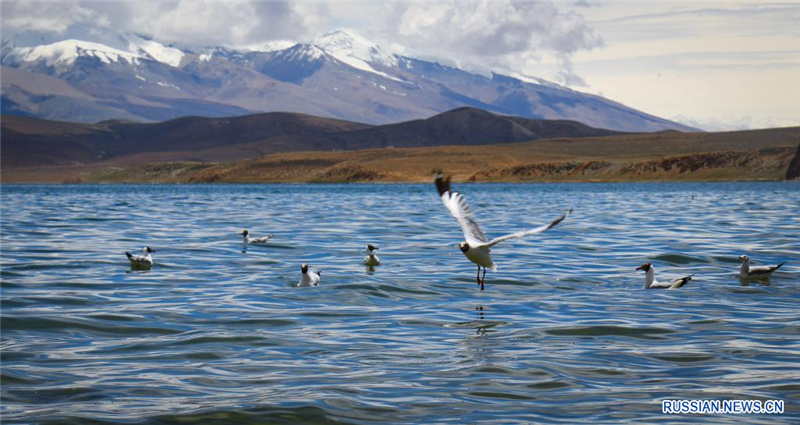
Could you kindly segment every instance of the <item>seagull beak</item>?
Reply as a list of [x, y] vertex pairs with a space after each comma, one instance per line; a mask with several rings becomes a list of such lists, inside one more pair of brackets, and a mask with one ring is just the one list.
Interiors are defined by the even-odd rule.
[[644, 270], [642, 266], [640, 266], [635, 269], [636, 270]]

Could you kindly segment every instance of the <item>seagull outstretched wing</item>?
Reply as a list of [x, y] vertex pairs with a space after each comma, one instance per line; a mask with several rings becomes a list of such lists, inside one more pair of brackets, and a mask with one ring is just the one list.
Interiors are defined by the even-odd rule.
[[450, 176], [445, 177], [440, 173], [435, 174], [435, 183], [439, 194], [444, 204], [454, 218], [456, 218], [463, 232], [466, 242], [473, 247], [487, 243], [488, 239], [478, 225], [474, 220], [474, 216], [465, 199], [459, 192], [452, 191], [450, 187]]
[[542, 233], [555, 226], [565, 219], [572, 211], [572, 209], [565, 211], [560, 217], [545, 225], [543, 225], [533, 229], [520, 231], [512, 234], [498, 237], [486, 243], [482, 244], [482, 246], [491, 247], [499, 243], [504, 241], [523, 237]]

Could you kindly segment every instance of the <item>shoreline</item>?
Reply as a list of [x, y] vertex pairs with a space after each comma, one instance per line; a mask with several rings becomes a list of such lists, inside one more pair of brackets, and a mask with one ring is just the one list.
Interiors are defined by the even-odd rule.
[[[313, 186], [354, 185], [372, 186], [385, 185], [418, 185], [430, 184], [432, 181], [354, 181], [300, 182], [273, 181], [253, 182], [132, 182], [47, 182], [0, 182], [0, 187], [7, 186], [118, 186], [131, 185], [154, 186], [205, 186], [244, 185], [282, 185]], [[462, 181], [453, 179], [456, 183], [466, 185], [517, 185], [540, 184], [562, 184], [567, 185], [590, 184], [690, 184], [711, 183], [715, 184], [728, 183], [800, 183], [800, 179], [749, 179], [727, 180], [693, 180], [689, 179], [667, 180], [585, 180], [509, 181]]]

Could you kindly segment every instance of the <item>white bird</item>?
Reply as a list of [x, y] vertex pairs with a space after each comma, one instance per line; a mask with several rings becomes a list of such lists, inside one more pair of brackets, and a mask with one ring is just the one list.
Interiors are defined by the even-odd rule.
[[741, 255], [739, 258], [742, 262], [740, 269], [740, 277], [745, 278], [767, 278], [776, 270], [786, 263], [781, 263], [775, 266], [750, 266], [750, 257], [746, 255]]
[[378, 256], [373, 252], [379, 249], [376, 245], [368, 244], [366, 249], [368, 254], [363, 261], [364, 265], [371, 267], [375, 266], [380, 265], [380, 260]]
[[243, 242], [246, 244], [264, 244], [266, 243], [275, 236], [273, 234], [269, 234], [263, 237], [257, 238], [250, 238], [248, 230], [244, 230], [241, 234], [243, 237]]
[[302, 263], [301, 268], [302, 276], [300, 281], [297, 286], [302, 287], [319, 286], [321, 271], [310, 270], [307, 263]]
[[148, 269], [152, 267], [154, 263], [151, 254], [152, 253], [157, 252], [148, 246], [143, 248], [143, 256], [135, 256], [128, 252], [125, 253], [130, 262], [132, 267], [142, 269]]
[[[459, 243], [459, 248], [467, 258], [478, 266], [476, 279], [483, 292], [486, 271], [486, 267], [496, 272], [497, 268], [490, 255], [490, 248], [499, 243], [504, 241], [542, 233], [563, 221], [572, 211], [572, 208], [558, 218], [547, 224], [533, 229], [521, 231], [489, 240], [474, 220], [473, 214], [463, 196], [458, 192], [452, 191], [450, 187], [450, 177], [445, 177], [438, 172], [434, 177], [437, 190], [444, 204], [454, 218], [456, 218], [465, 236], [465, 242]], [[483, 267], [483, 276], [479, 275]]]
[[646, 271], [644, 289], [674, 289], [682, 287], [691, 280], [693, 275], [689, 275], [684, 277], [672, 280], [668, 282], [659, 282], [655, 279], [654, 268], [651, 263], [645, 263], [635, 270], [642, 270]]

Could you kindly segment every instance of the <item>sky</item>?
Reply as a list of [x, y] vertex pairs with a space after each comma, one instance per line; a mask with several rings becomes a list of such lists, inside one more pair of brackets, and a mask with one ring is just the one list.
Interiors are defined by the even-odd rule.
[[2, 0], [0, 24], [3, 40], [12, 39], [20, 45], [71, 38], [99, 41], [117, 33], [136, 33], [184, 48], [215, 46], [242, 47], [275, 40], [311, 41], [321, 33], [342, 28], [351, 29], [391, 51], [484, 72], [500, 70], [549, 79], [576, 90], [597, 94], [643, 111], [711, 131], [800, 125], [800, 2], [741, 1], [707, 2], [685, 1], [605, 1], [595, 0], [545, 1], [487, 0], [463, 1], [187, 1], [40, 1]]

